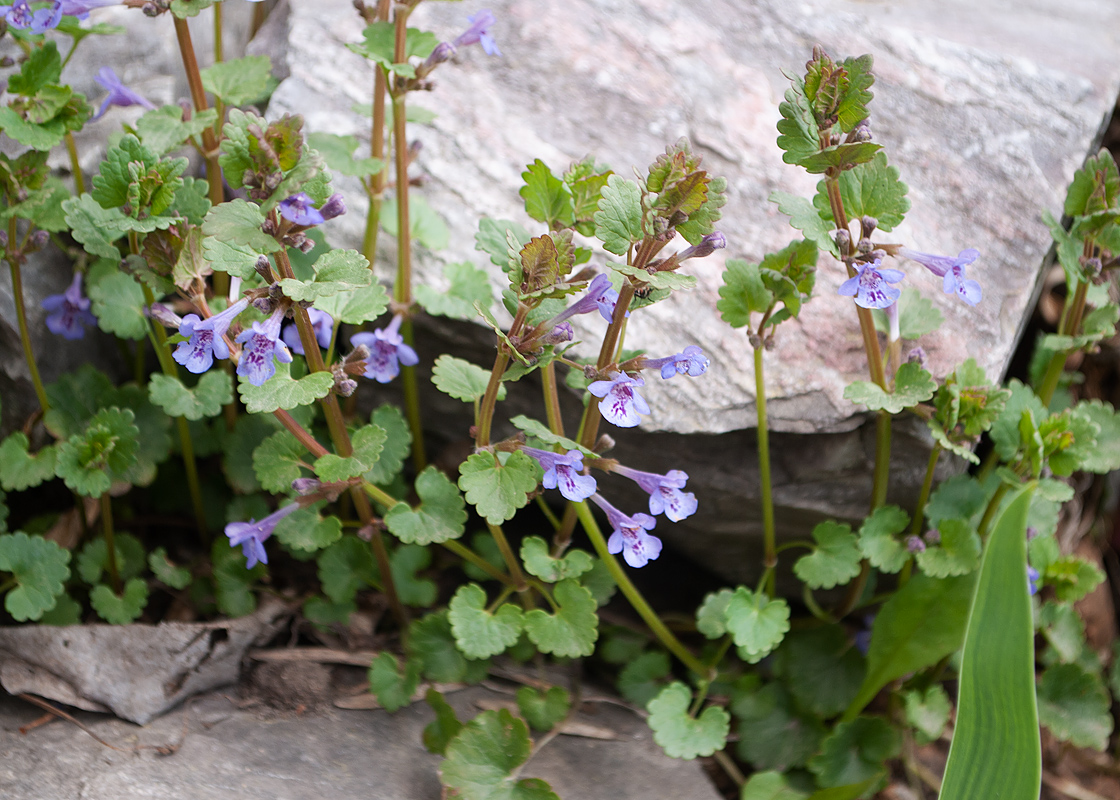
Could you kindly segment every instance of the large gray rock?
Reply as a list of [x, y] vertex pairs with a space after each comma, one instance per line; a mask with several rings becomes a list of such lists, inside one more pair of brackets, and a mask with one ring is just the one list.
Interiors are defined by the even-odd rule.
[[[423, 702], [397, 712], [333, 710], [323, 714], [264, 718], [253, 709], [239, 710], [228, 696], [209, 695], [143, 728], [85, 713], [78, 716], [94, 733], [125, 752], [107, 749], [71, 723], [59, 721], [21, 736], [17, 729], [42, 715], [39, 709], [0, 693], [0, 797], [31, 800], [127, 800], [156, 797], [166, 800], [369, 800], [407, 800], [439, 797], [438, 757], [425, 752], [421, 743], [422, 728], [435, 717]], [[719, 799], [698, 763], [669, 759], [652, 740], [648, 727], [635, 713], [605, 704], [596, 704], [578, 719], [617, 736], [613, 741], [559, 735], [532, 757], [519, 777], [542, 777], [565, 800], [635, 800], [649, 798]], [[509, 698], [476, 687], [447, 696], [463, 720], [478, 714], [477, 703]], [[154, 747], [182, 744], [172, 755], [161, 755]]]
[[[412, 126], [409, 133], [424, 145], [414, 173], [427, 179], [421, 192], [449, 224], [451, 245], [441, 253], [417, 252], [418, 280], [439, 286], [444, 261], [487, 262], [472, 246], [478, 217], [525, 219], [517, 194], [523, 167], [539, 156], [557, 171], [589, 152], [626, 175], [684, 134], [704, 156], [706, 168], [730, 181], [721, 227], [730, 242], [726, 252], [688, 265], [700, 286], [633, 317], [626, 343], [660, 355], [696, 342], [713, 358], [710, 372], [698, 380], [651, 381], [645, 392], [653, 411], [642, 430], [617, 432], [617, 457], [648, 469], [685, 468], [702, 505], [698, 515], [659, 533], [731, 578], [751, 574], [759, 529], [754, 445], [755, 405], [751, 352], [743, 334], [722, 324], [715, 309], [724, 256], [757, 259], [795, 234], [767, 198], [774, 189], [809, 194], [816, 180], [783, 162], [774, 140], [787, 71], [799, 71], [817, 42], [837, 57], [868, 52], [877, 60], [872, 129], [911, 188], [912, 211], [903, 226], [879, 238], [942, 254], [976, 246], [983, 254], [970, 273], [984, 285], [984, 302], [973, 309], [941, 293], [939, 279], [909, 263], [907, 283], [934, 301], [947, 318], [942, 330], [922, 340], [936, 376], [972, 355], [993, 376], [1002, 375], [1022, 329], [1049, 241], [1041, 210], [1060, 212], [1065, 186], [1095, 144], [1120, 87], [1120, 65], [1106, 57], [1120, 41], [1120, 11], [1110, 2], [1085, 2], [1073, 13], [1045, 6], [1026, 9], [998, 1], [938, 3], [779, 2], [623, 3], [605, 0], [491, 2], [499, 21], [492, 32], [505, 55], [497, 60], [472, 47], [434, 73], [435, 90], [409, 99], [440, 114], [430, 126]], [[779, 529], [791, 535], [824, 516], [858, 517], [867, 510], [874, 437], [860, 409], [841, 397], [846, 384], [867, 374], [852, 301], [836, 295], [843, 268], [822, 259], [817, 292], [798, 321], [783, 326], [775, 349], [765, 355], [771, 429], [781, 432], [774, 444]], [[290, 7], [284, 81], [272, 98], [269, 114], [303, 113], [310, 129], [368, 137], [368, 123], [350, 108], [368, 100], [372, 68], [342, 46], [360, 37], [360, 25], [346, 0]], [[911, 503], [930, 448], [920, 424], [896, 424], [891, 500]], [[427, 2], [413, 16], [414, 23], [451, 40], [465, 25], [465, 8]], [[356, 182], [341, 181], [353, 211], [330, 232], [336, 245], [359, 246], [365, 198]], [[467, 425], [437, 400], [428, 400], [433, 427], [464, 433]], [[467, 349], [463, 333], [432, 323], [428, 336]], [[389, 247], [378, 269], [387, 281], [393, 272]], [[579, 337], [594, 342], [599, 321], [591, 319]], [[473, 360], [489, 364], [485, 348]]]

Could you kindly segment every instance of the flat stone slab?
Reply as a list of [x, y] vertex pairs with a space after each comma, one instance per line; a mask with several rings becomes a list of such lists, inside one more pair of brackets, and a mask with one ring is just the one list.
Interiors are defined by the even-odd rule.
[[[39, 708], [0, 692], [0, 797], [22, 800], [128, 800], [143, 798], [178, 800], [399, 800], [441, 797], [437, 769], [441, 758], [428, 753], [421, 744], [421, 731], [435, 717], [425, 703], [417, 703], [392, 715], [384, 711], [331, 710], [319, 713], [268, 715], [255, 708], [238, 709], [233, 698], [218, 694], [206, 695], [144, 727], [80, 711], [76, 716], [99, 737], [128, 753], [109, 749], [69, 722], [59, 720], [21, 735], [18, 729], [41, 716]], [[543, 778], [565, 800], [645, 800], [649, 798], [720, 799], [698, 763], [669, 759], [652, 740], [646, 723], [630, 710], [596, 702], [580, 718], [618, 735], [613, 741], [557, 735], [528, 762], [520, 776]], [[462, 719], [479, 713], [476, 704], [509, 697], [477, 687], [447, 695]], [[157, 748], [179, 745], [172, 755], [161, 755]]]

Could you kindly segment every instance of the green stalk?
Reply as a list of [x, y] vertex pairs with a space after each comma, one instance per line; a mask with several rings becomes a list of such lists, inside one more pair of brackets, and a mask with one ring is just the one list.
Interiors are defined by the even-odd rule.
[[876, 422], [876, 457], [873, 478], [873, 486], [871, 504], [871, 512], [885, 504], [890, 472], [891, 442], [891, 416], [886, 410], [880, 410], [877, 415]]
[[542, 389], [547, 421], [550, 429], [555, 435], [565, 436], [558, 394], [558, 386], [555, 368], [555, 360], [547, 364], [540, 372], [542, 380]]
[[[213, 13], [214, 63], [222, 63], [224, 59], [223, 34], [223, 5], [220, 1], [212, 5]], [[215, 136], [220, 137], [225, 115], [224, 103], [219, 97], [215, 97], [215, 107], [218, 113], [215, 125]]]
[[[521, 569], [520, 562], [510, 546], [500, 526], [488, 522], [487, 526], [505, 561], [515, 584], [514, 588], [525, 597], [531, 601], [531, 596], [528, 592], [528, 583]], [[533, 604], [529, 602], [526, 606], [530, 608]]]
[[762, 346], [754, 347], [754, 362], [757, 420], [757, 442], [761, 487], [761, 496], [764, 536], [764, 565], [770, 576], [768, 594], [773, 595], [775, 579], [773, 571], [778, 562], [776, 550], [776, 538], [772, 495], [771, 468], [768, 434], [767, 409], [764, 376], [763, 351]]
[[122, 595], [122, 583], [118, 567], [115, 550], [111, 499], [108, 492], [104, 492], [99, 496], [102, 521], [102, 529], [107, 551], [107, 570], [109, 574], [111, 587], [118, 596]]
[[914, 512], [911, 526], [910, 535], [915, 536], [920, 534], [926, 506], [930, 495], [936, 466], [943, 448], [939, 443], [935, 443], [927, 463], [927, 468], [920, 494]]
[[475, 553], [457, 540], [449, 540], [441, 543], [444, 547], [464, 560], [472, 564], [485, 572], [493, 578], [512, 588], [516, 586], [513, 578], [503, 572], [488, 561]]
[[[368, 499], [360, 486], [352, 486], [350, 492], [358, 516], [364, 526], [371, 526], [372, 533], [370, 543], [381, 574], [385, 593], [403, 636], [407, 636], [408, 624], [408, 615], [398, 595], [392, 575], [387, 551], [379, 526], [372, 525], [373, 513]], [[336, 453], [345, 458], [352, 455], [353, 450], [349, 435], [336, 394], [332, 390], [320, 403]], [[292, 312], [304, 349], [308, 367], [311, 372], [327, 371], [307, 310], [297, 304], [292, 304]], [[277, 269], [282, 278], [295, 278], [285, 247], [275, 253]]]
[[[387, 79], [385, 69], [375, 65], [374, 70], [374, 82], [371, 109], [371, 117], [370, 156], [384, 163], [385, 151], [385, 100], [387, 88]], [[385, 181], [385, 168], [370, 178], [367, 187], [370, 202], [363, 241], [363, 253], [373, 269], [375, 262]], [[377, 19], [381, 21], [388, 21], [390, 0], [378, 0]]]
[[72, 174], [74, 179], [76, 195], [80, 195], [85, 193], [85, 188], [84, 177], [80, 165], [79, 157], [72, 131], [67, 131], [64, 137], [68, 154], [71, 164]]
[[709, 680], [715, 678], [715, 668], [704, 665], [689, 651], [661, 620], [630, 580], [615, 558], [608, 552], [606, 541], [602, 534], [591, 510], [586, 502], [574, 503], [579, 518], [597, 553], [606, 565], [612, 576], [633, 608], [642, 618], [660, 642], [688, 668], [702, 678]]
[[[41, 409], [44, 413], [48, 411], [50, 407], [31, 344], [23, 297], [20, 256], [13, 257], [9, 252], [7, 255], [12, 281], [13, 296], [21, 342], [33, 386]], [[9, 248], [15, 248], [15, 242], [14, 229], [16, 225], [16, 220], [13, 216], [9, 221]]]
[[983, 539], [1004, 497], [1010, 488], [1007, 483], [1001, 483], [991, 499], [977, 528], [978, 535]]

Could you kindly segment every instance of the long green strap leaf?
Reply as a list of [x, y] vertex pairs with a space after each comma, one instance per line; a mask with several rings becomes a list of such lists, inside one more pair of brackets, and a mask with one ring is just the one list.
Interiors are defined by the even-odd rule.
[[939, 800], [974, 800], [988, 797], [1003, 800], [1037, 800], [1040, 794], [1041, 756], [1035, 685], [1032, 614], [1026, 570], [1026, 522], [1034, 485], [1021, 489], [1001, 515], [989, 539], [967, 628], [960, 675], [956, 725]]

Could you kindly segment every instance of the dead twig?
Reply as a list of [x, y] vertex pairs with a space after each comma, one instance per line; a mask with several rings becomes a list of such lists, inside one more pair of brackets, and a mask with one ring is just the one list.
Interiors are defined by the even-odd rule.
[[[153, 750], [162, 755], [172, 755], [180, 749], [188, 733], [189, 725], [189, 709], [190, 701], [184, 706], [183, 719], [183, 729], [179, 742], [172, 745], [138, 745], [131, 748], [121, 748], [107, 742], [70, 714], [33, 695], [21, 693], [17, 697], [42, 708], [48, 712], [48, 716], [52, 715], [70, 722], [103, 746], [115, 751], [134, 754], [143, 750]], [[45, 723], [42, 718], [34, 723], [25, 727], [29, 730]], [[20, 733], [25, 733], [23, 728]]]
[[247, 654], [254, 660], [268, 662], [310, 662], [340, 664], [364, 667], [369, 667], [373, 660], [380, 654], [374, 651], [348, 651], [325, 647], [297, 647], [285, 649], [260, 649], [251, 651]]

